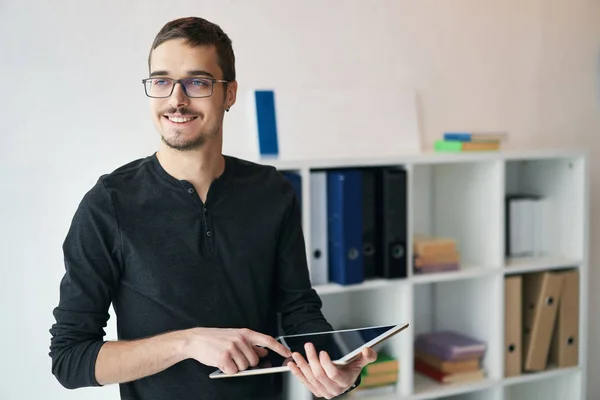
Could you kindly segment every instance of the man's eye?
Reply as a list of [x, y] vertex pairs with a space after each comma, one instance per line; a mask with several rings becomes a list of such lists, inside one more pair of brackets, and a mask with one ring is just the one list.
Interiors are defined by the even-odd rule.
[[206, 86], [208, 85], [208, 81], [207, 80], [199, 79], [195, 79], [191, 81], [191, 83], [193, 86], [197, 86], [201, 87], [202, 86]]

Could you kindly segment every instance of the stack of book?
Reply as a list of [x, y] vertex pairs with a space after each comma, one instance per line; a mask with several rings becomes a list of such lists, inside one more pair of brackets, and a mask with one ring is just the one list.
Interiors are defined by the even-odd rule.
[[436, 140], [434, 144], [434, 150], [437, 152], [453, 152], [476, 151], [490, 151], [499, 150], [502, 142], [506, 139], [507, 134], [504, 132], [445, 132], [442, 139]]
[[413, 239], [413, 262], [415, 274], [420, 274], [458, 270], [460, 267], [460, 256], [456, 241], [450, 238], [434, 237], [422, 235], [415, 235]]
[[367, 397], [373, 395], [389, 394], [394, 392], [398, 380], [399, 368], [399, 360], [384, 352], [379, 352], [376, 361], [364, 367], [361, 373], [361, 383], [355, 390], [350, 393], [355, 392], [352, 397]]
[[481, 365], [481, 361], [486, 351], [486, 343], [455, 331], [438, 331], [418, 335], [415, 342], [415, 371], [444, 384], [480, 380], [484, 378], [485, 372]]

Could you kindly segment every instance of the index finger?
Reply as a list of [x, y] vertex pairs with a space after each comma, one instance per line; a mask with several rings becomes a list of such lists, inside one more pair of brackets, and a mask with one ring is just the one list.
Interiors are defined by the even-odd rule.
[[251, 343], [257, 344], [270, 349], [276, 352], [282, 356], [286, 358], [292, 355], [291, 351], [273, 337], [254, 331], [249, 332]]

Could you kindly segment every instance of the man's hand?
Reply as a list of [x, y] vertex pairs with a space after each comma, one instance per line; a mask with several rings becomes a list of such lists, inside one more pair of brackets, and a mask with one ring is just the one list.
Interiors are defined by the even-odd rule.
[[343, 393], [351, 387], [356, 381], [362, 369], [368, 364], [374, 362], [377, 358], [377, 353], [373, 350], [369, 348], [365, 348], [357, 359], [344, 366], [338, 366], [333, 364], [328, 354], [323, 351], [318, 355], [312, 343], [306, 343], [305, 348], [308, 362], [298, 353], [293, 353], [294, 362], [289, 362], [288, 365], [293, 373], [315, 396], [330, 399]]
[[245, 370], [250, 366], [257, 366], [260, 357], [266, 357], [269, 348], [286, 358], [291, 357], [291, 351], [284, 346], [271, 336], [247, 329], [192, 328], [188, 331], [187, 342], [184, 351], [187, 357], [192, 358], [203, 364], [218, 368], [226, 374], [230, 374]]

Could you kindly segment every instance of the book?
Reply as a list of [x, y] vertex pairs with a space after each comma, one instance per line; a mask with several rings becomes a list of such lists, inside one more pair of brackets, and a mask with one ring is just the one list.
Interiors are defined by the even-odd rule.
[[472, 338], [468, 336], [451, 330], [445, 331], [437, 331], [418, 335], [415, 342], [415, 351], [433, 355], [446, 361], [451, 361], [481, 358], [485, 353], [487, 347], [485, 342]]
[[457, 263], [441, 263], [439, 264], [433, 264], [420, 266], [415, 268], [415, 274], [424, 274], [440, 272], [455, 271], [460, 270], [460, 265]]
[[505, 251], [507, 256], [512, 257], [524, 257], [537, 256], [541, 254], [543, 246], [542, 240], [543, 236], [543, 206], [542, 197], [536, 194], [507, 194], [505, 197]]
[[447, 374], [452, 373], [474, 371], [480, 369], [480, 359], [475, 359], [456, 361], [445, 361], [435, 356], [428, 354], [420, 352], [416, 352], [415, 357], [422, 362], [430, 366], [435, 369]]
[[446, 252], [425, 254], [419, 254], [415, 255], [414, 260], [414, 264], [417, 268], [420, 267], [433, 265], [440, 264], [459, 263], [460, 257], [458, 251], [454, 251], [450, 252]]
[[483, 379], [485, 375], [484, 369], [478, 369], [473, 371], [469, 371], [452, 373], [444, 373], [432, 367], [418, 359], [415, 359], [415, 371], [416, 371], [430, 378], [442, 383], [454, 383], [471, 381]]
[[506, 139], [508, 133], [504, 132], [488, 132], [445, 132], [442, 139], [451, 141], [474, 142], [487, 142], [491, 141], [496, 142], [500, 142]]
[[361, 375], [365, 376], [383, 373], [398, 373], [399, 369], [399, 360], [394, 358], [389, 355], [385, 353], [378, 353], [376, 361], [372, 363], [365, 366], [361, 372]]
[[438, 256], [442, 254], [454, 254], [458, 253], [456, 242], [454, 239], [440, 237], [436, 237], [417, 234], [413, 238], [413, 253], [418, 256], [425, 255]]
[[460, 141], [456, 140], [436, 140], [434, 144], [434, 150], [437, 152], [450, 152], [473, 151], [492, 151], [500, 149], [500, 143], [495, 141], [483, 142]]
[[365, 388], [393, 384], [398, 381], [398, 372], [389, 372], [387, 373], [383, 373], [368, 375], [361, 376], [361, 380], [360, 387]]

